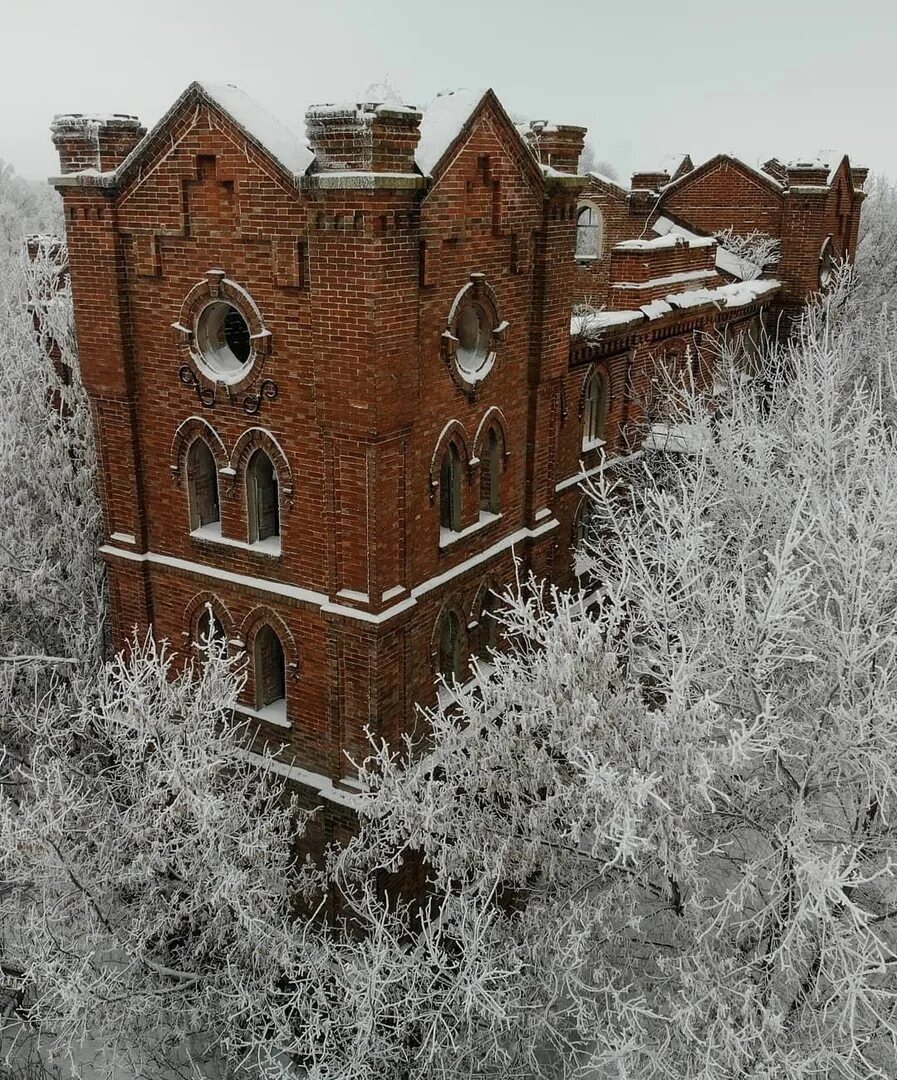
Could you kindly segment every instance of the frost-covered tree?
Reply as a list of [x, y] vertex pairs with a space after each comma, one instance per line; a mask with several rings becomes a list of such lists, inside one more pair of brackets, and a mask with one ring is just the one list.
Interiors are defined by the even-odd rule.
[[21, 783], [16, 797], [0, 799], [0, 871], [7, 905], [19, 913], [20, 932], [8, 941], [5, 963], [21, 971], [24, 990], [22, 1016], [40, 1029], [44, 1048], [77, 1067], [119, 1069], [140, 1077], [169, 1076], [176, 1067], [236, 1066], [247, 1051], [247, 1032], [262, 1029], [290, 954], [292, 909], [303, 882], [293, 869], [294, 851], [305, 822], [270, 771], [264, 772], [246, 754], [247, 733], [235, 724], [232, 709], [243, 675], [211, 640], [196, 669], [174, 674], [171, 656], [149, 637], [102, 669], [94, 699], [76, 708], [62, 694], [36, 702], [30, 719], [29, 760], [18, 767]]
[[0, 158], [0, 260], [5, 260], [18, 251], [25, 236], [32, 233], [59, 233], [62, 225], [62, 205], [59, 196], [48, 184], [27, 180], [17, 174], [12, 165]]
[[885, 303], [893, 310], [897, 296], [897, 186], [883, 174], [875, 173], [869, 177], [865, 186], [866, 198], [862, 206], [856, 264], [860, 295], [873, 309]]
[[[342, 969], [334, 1025], [363, 1014], [366, 1034], [393, 1038], [392, 1066], [367, 1072], [345, 1049], [346, 1077], [618, 1077], [751, 1080], [894, 1077], [897, 1073], [897, 835], [897, 430], [893, 420], [895, 323], [884, 316], [870, 333], [841, 284], [811, 313], [801, 338], [759, 380], [733, 376], [711, 402], [680, 392], [680, 420], [700, 436], [691, 455], [647, 455], [622, 485], [599, 481], [592, 493], [596, 525], [586, 558], [602, 597], [596, 608], [537, 584], [507, 599], [506, 629], [511, 647], [495, 657], [493, 678], [455, 693], [451, 707], [431, 713], [432, 745], [422, 757], [381, 747], [364, 772], [373, 792], [362, 809], [362, 834], [340, 861], [348, 880], [362, 868], [397, 872], [412, 853], [423, 858], [432, 898], [420, 925], [396, 917], [393, 948], [363, 889], [347, 890], [353, 917], [369, 928], [374, 960]], [[379, 963], [378, 993], [368, 976]], [[881, 348], [870, 360], [871, 332]]]
[[760, 230], [753, 230], [745, 234], [738, 234], [730, 227], [714, 234], [720, 245], [741, 261], [740, 273], [744, 280], [751, 280], [758, 277], [765, 271], [771, 270], [780, 262], [781, 248], [780, 240]]

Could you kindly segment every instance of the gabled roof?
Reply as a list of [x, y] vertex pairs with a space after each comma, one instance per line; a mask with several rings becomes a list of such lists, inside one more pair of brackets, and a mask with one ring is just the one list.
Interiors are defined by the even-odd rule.
[[313, 154], [295, 131], [284, 124], [238, 87], [232, 84], [199, 82], [191, 83], [116, 170], [117, 179], [121, 179], [143, 160], [159, 134], [165, 130], [177, 114], [189, 103], [203, 101], [212, 105], [228, 117], [242, 133], [291, 175], [295, 176], [304, 173], [313, 160]]
[[709, 172], [721, 164], [730, 164], [752, 178], [759, 181], [778, 195], [782, 195], [785, 187], [770, 175], [729, 154], [721, 153], [708, 160], [660, 189], [661, 193], [665, 197], [670, 193], [683, 187]]
[[431, 175], [449, 149], [454, 144], [489, 92], [487, 88], [474, 89], [460, 89], [439, 94], [422, 110], [421, 133], [415, 156], [419, 168], [424, 175]]

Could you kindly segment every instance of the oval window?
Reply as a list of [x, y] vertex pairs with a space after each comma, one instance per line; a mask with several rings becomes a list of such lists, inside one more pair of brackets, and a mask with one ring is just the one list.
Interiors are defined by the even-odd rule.
[[482, 368], [489, 356], [490, 335], [486, 313], [478, 304], [473, 303], [465, 305], [457, 318], [456, 335], [458, 340], [457, 355], [458, 367], [467, 374], [474, 374]]
[[211, 376], [222, 382], [235, 382], [242, 378], [251, 366], [252, 360], [251, 332], [248, 324], [238, 309], [226, 301], [216, 300], [204, 307], [198, 316], [196, 330], [196, 341], [200, 355]]

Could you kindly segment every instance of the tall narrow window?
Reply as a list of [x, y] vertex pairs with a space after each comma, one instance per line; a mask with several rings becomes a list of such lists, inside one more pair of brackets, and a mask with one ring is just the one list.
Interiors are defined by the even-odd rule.
[[278, 483], [276, 471], [271, 460], [264, 450], [258, 449], [253, 454], [248, 464], [246, 474], [250, 532], [250, 542], [256, 542], [280, 535], [279, 503]]
[[207, 603], [197, 619], [195, 639], [197, 645], [204, 649], [213, 644], [219, 646], [226, 642], [226, 634], [223, 625], [212, 609]]
[[479, 653], [482, 658], [488, 660], [490, 653], [498, 647], [500, 626], [497, 617], [499, 601], [495, 593], [490, 589], [485, 592], [479, 618]]
[[480, 455], [480, 511], [498, 514], [500, 509], [500, 480], [502, 447], [500, 435], [493, 426], [489, 432]]
[[595, 370], [589, 379], [585, 392], [583, 415], [583, 449], [588, 449], [601, 444], [605, 438], [605, 431], [608, 406], [608, 383], [607, 378], [602, 372]]
[[187, 457], [187, 469], [190, 511], [190, 527], [195, 530], [204, 526], [220, 522], [220, 510], [216, 462], [208, 446], [202, 438], [197, 438], [190, 446]]
[[452, 441], [446, 450], [442, 460], [440, 475], [440, 523], [443, 528], [453, 531], [459, 531], [461, 527], [461, 457], [456, 444]]
[[442, 618], [439, 639], [439, 671], [447, 681], [460, 680], [461, 672], [461, 632], [460, 621], [456, 613], [449, 611], [444, 611]]
[[577, 229], [575, 255], [576, 259], [594, 259], [599, 257], [601, 253], [603, 224], [600, 209], [590, 204], [585, 204], [577, 211]]
[[272, 628], [266, 624], [260, 628], [256, 635], [254, 645], [254, 664], [256, 688], [256, 706], [259, 710], [285, 701], [285, 690], [286, 686], [284, 653], [280, 640]]

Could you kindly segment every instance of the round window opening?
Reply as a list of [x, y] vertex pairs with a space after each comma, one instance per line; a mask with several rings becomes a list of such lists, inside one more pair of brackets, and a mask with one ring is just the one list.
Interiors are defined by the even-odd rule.
[[196, 330], [196, 341], [202, 360], [214, 378], [226, 382], [234, 382], [243, 377], [251, 365], [252, 359], [251, 331], [248, 324], [238, 309], [229, 303], [218, 300], [206, 305], [198, 316]]
[[456, 353], [458, 366], [466, 374], [474, 374], [482, 368], [489, 357], [489, 350], [491, 339], [486, 313], [480, 305], [472, 303], [463, 307], [458, 317], [456, 329], [458, 344]]

